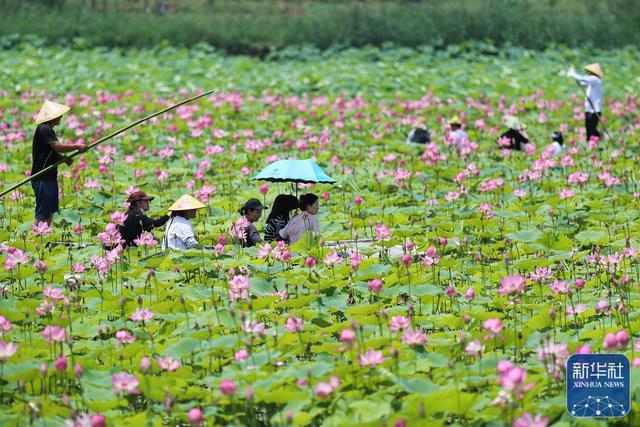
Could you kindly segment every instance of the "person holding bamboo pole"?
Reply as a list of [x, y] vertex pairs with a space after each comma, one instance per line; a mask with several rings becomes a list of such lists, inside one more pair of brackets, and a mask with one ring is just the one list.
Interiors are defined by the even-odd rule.
[[578, 75], [572, 67], [567, 72], [567, 76], [575, 79], [581, 86], [585, 88], [585, 124], [587, 141], [590, 141], [592, 137], [600, 138], [601, 136], [597, 128], [599, 123], [602, 109], [602, 85], [603, 71], [598, 63], [592, 63], [583, 68], [590, 74], [586, 75]]
[[[67, 164], [71, 164], [71, 158], [66, 158], [60, 154], [76, 151], [85, 152], [88, 148], [83, 144], [65, 144], [60, 142], [54, 131], [54, 127], [60, 124], [61, 118], [70, 108], [64, 105], [45, 100], [35, 120], [37, 127], [33, 137], [32, 150], [32, 167], [31, 172], [32, 176], [44, 169], [62, 160]], [[36, 200], [35, 215], [36, 224], [44, 222], [51, 226], [53, 214], [59, 210], [59, 203], [57, 173], [57, 165], [32, 180], [31, 184], [34, 191]]]

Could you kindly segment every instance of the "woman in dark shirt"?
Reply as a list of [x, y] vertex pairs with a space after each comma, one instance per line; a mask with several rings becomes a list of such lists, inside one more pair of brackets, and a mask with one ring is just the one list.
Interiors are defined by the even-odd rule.
[[526, 126], [515, 117], [510, 117], [505, 120], [505, 124], [509, 129], [498, 138], [499, 144], [501, 146], [500, 141], [507, 141], [509, 144], [504, 146], [506, 148], [519, 151], [524, 149], [523, 145], [529, 143], [529, 141], [525, 130]]
[[287, 195], [281, 194], [275, 198], [272, 209], [265, 224], [265, 241], [270, 242], [284, 240], [289, 244], [288, 240], [284, 239], [279, 235], [279, 231], [286, 226], [289, 220], [289, 216], [290, 212], [298, 208], [298, 201], [296, 197], [292, 195]]
[[169, 215], [164, 215], [157, 219], [151, 219], [144, 213], [149, 210], [149, 202], [154, 199], [142, 191], [137, 191], [130, 194], [128, 199], [129, 207], [127, 213], [127, 217], [123, 225], [118, 228], [124, 242], [124, 247], [137, 246], [134, 240], [139, 238], [143, 231], [149, 232], [156, 228], [165, 224], [169, 220]]

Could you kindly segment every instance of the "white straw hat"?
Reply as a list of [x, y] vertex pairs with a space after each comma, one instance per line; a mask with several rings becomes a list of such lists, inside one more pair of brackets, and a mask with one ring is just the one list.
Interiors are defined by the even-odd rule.
[[37, 116], [35, 121], [36, 125], [44, 123], [60, 117], [70, 110], [68, 106], [51, 101], [45, 100]]
[[603, 77], [603, 72], [599, 63], [594, 63], [584, 66], [585, 70], [594, 74], [601, 78]]
[[196, 209], [201, 209], [207, 207], [203, 203], [191, 196], [187, 194], [185, 194], [178, 199], [168, 210], [171, 211], [180, 211]]

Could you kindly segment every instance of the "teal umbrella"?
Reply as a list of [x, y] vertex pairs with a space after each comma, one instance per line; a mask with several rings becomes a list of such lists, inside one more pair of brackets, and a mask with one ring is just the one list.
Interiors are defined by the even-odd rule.
[[336, 181], [330, 177], [312, 160], [308, 159], [304, 160], [280, 160], [270, 164], [263, 169], [251, 179], [272, 182], [312, 183], [327, 183], [334, 184]]

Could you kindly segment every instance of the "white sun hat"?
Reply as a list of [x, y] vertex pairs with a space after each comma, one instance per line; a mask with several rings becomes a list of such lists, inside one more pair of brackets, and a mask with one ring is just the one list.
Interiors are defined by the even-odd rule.
[[45, 100], [37, 116], [35, 121], [36, 125], [44, 123], [60, 117], [70, 110], [68, 106], [51, 101]]

